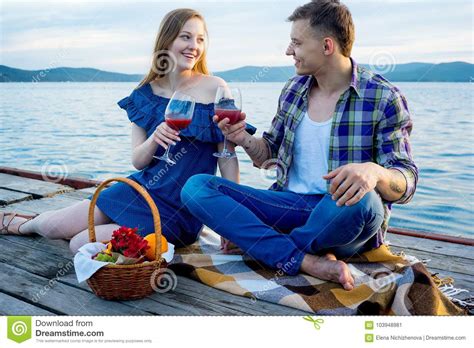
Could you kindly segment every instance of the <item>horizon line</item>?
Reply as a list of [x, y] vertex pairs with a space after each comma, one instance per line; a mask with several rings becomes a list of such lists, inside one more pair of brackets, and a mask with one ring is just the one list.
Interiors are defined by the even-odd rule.
[[[4, 66], [10, 68], [21, 70], [30, 71], [40, 71], [58, 69], [66, 68], [79, 69], [92, 69], [106, 72], [117, 73], [127, 75], [143, 75], [140, 73], [127, 73], [115, 71], [105, 70], [99, 68], [82, 66], [84, 67], [65, 66], [51, 67], [35, 69], [27, 69], [0, 64], [0, 66]], [[474, 65], [474, 64], [466, 61], [458, 60], [448, 61], [436, 63], [432, 62], [422, 62], [416, 61], [404, 63], [394, 64], [386, 64], [387, 66], [391, 65], [393, 66], [411, 64], [430, 64], [437, 65], [442, 64], [459, 63], [463, 63], [467, 64]], [[276, 68], [291, 67], [294, 65], [279, 65], [275, 66], [259, 65], [245, 65], [237, 67], [218, 71], [214, 71], [214, 73], [218, 73], [230, 71], [235, 70], [242, 68], [252, 67], [257, 68]], [[365, 63], [356, 63], [359, 65], [365, 65], [370, 66], [375, 64]]]

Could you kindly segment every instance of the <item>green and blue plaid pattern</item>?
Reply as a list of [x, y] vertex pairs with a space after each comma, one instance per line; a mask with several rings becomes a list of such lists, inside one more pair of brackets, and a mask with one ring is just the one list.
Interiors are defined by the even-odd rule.
[[[333, 118], [330, 141], [328, 164], [329, 172], [348, 163], [374, 162], [386, 168], [399, 170], [406, 177], [407, 189], [401, 198], [394, 202], [384, 202], [385, 216], [375, 246], [380, 246], [387, 229], [392, 203], [407, 204], [414, 195], [418, 179], [418, 169], [413, 160], [409, 138], [413, 126], [406, 100], [398, 88], [381, 76], [359, 66], [351, 58], [353, 69], [351, 86], [338, 100]], [[308, 105], [308, 94], [313, 84], [317, 82], [313, 76], [295, 76], [287, 82], [280, 96], [277, 112], [268, 131], [263, 133], [263, 138], [267, 142], [272, 158], [276, 159], [277, 181], [269, 188], [273, 190], [284, 190], [288, 183], [288, 174], [292, 159], [292, 151], [296, 129], [303, 117]]]

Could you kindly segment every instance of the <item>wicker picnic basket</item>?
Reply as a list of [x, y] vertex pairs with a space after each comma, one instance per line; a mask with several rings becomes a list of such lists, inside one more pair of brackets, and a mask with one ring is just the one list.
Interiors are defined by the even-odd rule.
[[101, 183], [96, 190], [93, 196], [89, 207], [88, 224], [90, 242], [96, 242], [94, 218], [94, 209], [100, 192], [111, 182], [122, 182], [131, 186], [145, 199], [151, 209], [154, 223], [156, 242], [155, 260], [153, 261], [136, 264], [126, 265], [120, 265], [110, 264], [103, 267], [87, 280], [87, 282], [92, 290], [97, 296], [107, 300], [130, 300], [144, 298], [154, 292], [154, 284], [158, 283], [162, 272], [166, 269], [167, 265], [166, 261], [161, 257], [161, 227], [160, 216], [156, 205], [146, 190], [140, 185], [134, 181], [127, 178], [112, 178]]

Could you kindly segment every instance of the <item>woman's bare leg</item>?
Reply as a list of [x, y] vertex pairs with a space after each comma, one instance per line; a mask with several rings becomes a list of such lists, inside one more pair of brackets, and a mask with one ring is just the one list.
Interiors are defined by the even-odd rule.
[[[50, 239], [70, 239], [80, 232], [88, 228], [88, 216], [90, 200], [86, 199], [71, 206], [62, 209], [46, 212], [41, 214], [35, 218], [21, 225], [19, 230], [20, 234], [25, 234], [36, 233]], [[94, 225], [100, 225], [106, 224], [112, 221], [95, 206], [94, 215]], [[27, 219], [16, 217], [12, 224], [20, 223]]]
[[[116, 224], [105, 224], [101, 225], [95, 227], [96, 240], [99, 242], [111, 240], [112, 232], [121, 227]], [[80, 247], [89, 242], [89, 233], [88, 229], [80, 232], [75, 235], [71, 240], [69, 246], [74, 255]]]

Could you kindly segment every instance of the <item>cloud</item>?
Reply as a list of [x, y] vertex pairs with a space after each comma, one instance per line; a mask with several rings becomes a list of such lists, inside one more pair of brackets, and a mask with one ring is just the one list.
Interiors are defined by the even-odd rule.
[[10, 36], [2, 44], [2, 51], [5, 53], [31, 52], [37, 50], [52, 50], [60, 48], [91, 50], [104, 45], [117, 45], [125, 41], [131, 41], [137, 38], [139, 35], [127, 31], [117, 32], [116, 30], [84, 29], [77, 30], [73, 28], [45, 28], [43, 29], [30, 30], [23, 32], [15, 33]]
[[[296, 7], [308, 1], [281, 1], [277, 3], [273, 1], [176, 1], [142, 2], [88, 1], [27, 3], [22, 1], [4, 1], [0, 20], [1, 32], [2, 64], [28, 69], [40, 69], [61, 57], [64, 66], [86, 66], [129, 73], [144, 73], [148, 70], [152, 47], [160, 21], [169, 10], [180, 7], [197, 8], [206, 18], [210, 34], [209, 66], [214, 72], [246, 65], [291, 65], [291, 60], [284, 54], [289, 38], [290, 24], [285, 19]], [[472, 51], [472, 1], [451, 1], [448, 7], [444, 1], [398, 1], [346, 0], [356, 23], [356, 42], [354, 48], [354, 57], [360, 62], [368, 62], [374, 51], [390, 50], [398, 62], [420, 61], [435, 62], [461, 60], [473, 62]]]

